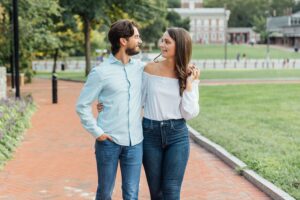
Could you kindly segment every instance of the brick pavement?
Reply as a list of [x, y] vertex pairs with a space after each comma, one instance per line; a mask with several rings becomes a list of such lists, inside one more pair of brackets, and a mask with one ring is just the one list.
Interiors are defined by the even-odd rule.
[[[75, 200], [93, 199], [95, 194], [96, 184], [97, 179], [96, 174], [96, 166], [94, 156], [93, 139], [81, 126], [78, 118], [75, 112], [75, 103], [80, 91], [82, 87], [82, 83], [78, 83], [59, 81], [58, 98], [59, 103], [56, 105], [51, 104], [51, 82], [47, 80], [35, 79], [33, 84], [27, 85], [22, 88], [22, 92], [28, 93], [32, 93], [39, 108], [32, 118], [32, 127], [26, 131], [24, 140], [17, 150], [13, 159], [7, 163], [5, 167], [0, 173], [0, 200], [66, 200], [70, 199]], [[182, 200], [265, 200], [269, 199], [267, 196], [242, 177], [238, 175], [230, 168], [216, 157], [198, 146], [191, 141], [191, 153], [183, 185], [182, 194]], [[139, 198], [143, 200], [150, 199], [144, 174], [142, 174]], [[118, 170], [118, 174], [113, 199], [121, 199], [121, 191], [120, 174]]]

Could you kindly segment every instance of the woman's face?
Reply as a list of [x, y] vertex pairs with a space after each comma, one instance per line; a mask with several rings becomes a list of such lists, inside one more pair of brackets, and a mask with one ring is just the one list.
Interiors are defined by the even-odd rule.
[[162, 57], [167, 58], [171, 58], [175, 57], [175, 48], [176, 50], [175, 42], [170, 36], [167, 31], [163, 34], [163, 35], [160, 42], [159, 46], [161, 50]]

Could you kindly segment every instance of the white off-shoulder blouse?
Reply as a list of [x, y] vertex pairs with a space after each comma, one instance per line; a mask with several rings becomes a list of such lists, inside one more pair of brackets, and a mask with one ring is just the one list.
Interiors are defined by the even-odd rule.
[[192, 83], [192, 91], [184, 91], [182, 97], [180, 96], [179, 87], [179, 80], [174, 78], [164, 77], [150, 74], [146, 72], [143, 72], [142, 100], [143, 105], [144, 109], [144, 117], [153, 120], [159, 121], [173, 119], [179, 119], [183, 118], [187, 120], [192, 118], [198, 115], [200, 109], [199, 104], [199, 90], [198, 88], [199, 84], [199, 80], [194, 80]]

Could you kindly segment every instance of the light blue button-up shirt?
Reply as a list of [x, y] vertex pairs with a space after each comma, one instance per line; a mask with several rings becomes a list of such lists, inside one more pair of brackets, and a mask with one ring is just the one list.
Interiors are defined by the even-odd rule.
[[[141, 97], [142, 75], [145, 64], [136, 60], [130, 59], [129, 64], [124, 64], [112, 55], [98, 66], [93, 68], [89, 74], [86, 82], [77, 101], [76, 110], [85, 129], [96, 138], [100, 136], [104, 133], [110, 135], [115, 143], [125, 146], [134, 145], [140, 143], [143, 139], [141, 119]], [[91, 105], [96, 99], [104, 105], [103, 111], [98, 115], [97, 119], [94, 118]]]

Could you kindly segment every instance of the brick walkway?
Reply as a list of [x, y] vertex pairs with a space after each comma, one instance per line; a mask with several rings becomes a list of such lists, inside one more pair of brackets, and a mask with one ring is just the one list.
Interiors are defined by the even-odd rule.
[[[33, 84], [21, 88], [23, 92], [32, 93], [38, 105], [38, 110], [34, 115], [32, 121], [32, 126], [26, 133], [25, 139], [17, 150], [14, 157], [5, 167], [0, 173], [0, 200], [38, 200], [45, 199], [66, 200], [93, 199], [95, 193], [96, 183], [96, 172], [93, 148], [93, 139], [81, 126], [78, 118], [75, 112], [75, 103], [83, 83], [76, 83], [59, 81], [59, 103], [56, 105], [51, 104], [51, 82], [48, 80], [42, 80], [36, 79]], [[213, 155], [191, 142], [191, 153], [183, 185], [182, 196], [183, 200], [257, 200], [270, 199], [239, 175]], [[140, 199], [149, 199], [148, 189], [144, 174], [141, 179], [140, 195]], [[118, 171], [118, 177], [116, 183], [113, 199], [121, 199], [121, 192], [120, 175]]]

